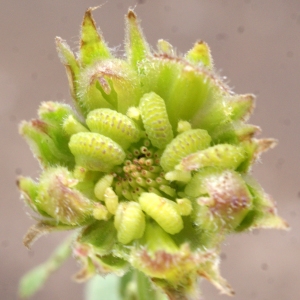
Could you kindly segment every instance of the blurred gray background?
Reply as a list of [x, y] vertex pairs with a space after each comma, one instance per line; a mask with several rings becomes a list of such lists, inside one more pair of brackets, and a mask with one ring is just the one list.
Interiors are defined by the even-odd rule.
[[[50, 100], [71, 102], [64, 68], [56, 55], [54, 37], [58, 35], [69, 42], [70, 46], [76, 49], [79, 38], [79, 27], [86, 8], [106, 3], [93, 14], [110, 47], [122, 47], [124, 36], [124, 16], [129, 7], [135, 7], [135, 11], [142, 20], [142, 26], [149, 43], [154, 47], [158, 38], [164, 38], [177, 47], [177, 52], [182, 53], [190, 49], [196, 40], [203, 39], [210, 45], [217, 70], [230, 79], [229, 83], [237, 93], [254, 93], [258, 96], [256, 109], [249, 122], [263, 127], [262, 137], [273, 137], [281, 141], [275, 149], [262, 156], [262, 160], [254, 168], [254, 174], [268, 193], [276, 199], [280, 215], [286, 219], [292, 227], [292, 231], [261, 230], [231, 237], [223, 244], [221, 270], [236, 291], [235, 299], [242, 300], [254, 299], [261, 300], [300, 299], [300, 153], [300, 0], [159, 0], [121, 1], [39, 0], [8, 1], [0, 0], [0, 129], [1, 139], [0, 260], [0, 299], [7, 300], [18, 299], [17, 288], [20, 277], [29, 269], [45, 260], [64, 235], [58, 233], [40, 238], [29, 252], [22, 244], [22, 237], [33, 222], [26, 214], [25, 206], [19, 199], [19, 194], [15, 185], [15, 179], [20, 174], [37, 177], [40, 171], [38, 164], [33, 158], [26, 143], [18, 134], [18, 124], [21, 120], [34, 118], [40, 102]], [[47, 283], [45, 287], [33, 299], [51, 300], [56, 299], [82, 300], [84, 286], [71, 281], [70, 276], [80, 267], [71, 258]], [[226, 296], [220, 296], [215, 288], [203, 280], [202, 289], [206, 299], [230, 299]]]

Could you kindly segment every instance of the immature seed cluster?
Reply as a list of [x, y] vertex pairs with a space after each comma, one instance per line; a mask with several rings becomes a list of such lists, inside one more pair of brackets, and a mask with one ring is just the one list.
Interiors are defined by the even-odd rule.
[[[121, 276], [125, 274], [123, 281], [124, 299], [138, 298], [142, 291], [146, 294], [151, 290], [152, 299], [159, 299], [162, 292], [171, 299], [190, 299], [197, 296], [197, 279], [206, 278], [224, 293], [232, 294], [232, 290], [218, 272], [220, 245], [229, 234], [261, 227], [274, 228], [287, 228], [287, 224], [277, 215], [274, 202], [250, 175], [251, 166], [262, 153], [275, 145], [274, 140], [254, 138], [260, 128], [245, 123], [254, 106], [254, 95], [235, 95], [215, 72], [209, 48], [205, 42], [197, 42], [187, 54], [178, 57], [169, 42], [159, 40], [157, 51], [153, 54], [144, 38], [134, 12], [130, 10], [126, 18], [126, 59], [115, 58], [96, 29], [91, 8], [86, 11], [82, 25], [79, 55], [74, 54], [62, 39], [55, 38], [59, 56], [66, 69], [76, 111], [66, 104], [54, 102], [41, 103], [38, 113], [38, 119], [21, 123], [20, 133], [25, 137], [43, 170], [38, 182], [26, 177], [19, 178], [18, 184], [25, 202], [40, 216], [39, 222], [30, 229], [23, 240], [27, 247], [40, 235], [56, 230], [73, 229], [78, 233], [71, 245], [74, 256], [82, 263], [83, 269], [75, 276], [79, 280], [85, 280], [96, 274], [114, 273]], [[135, 282], [139, 289], [133, 291], [131, 283], [136, 278], [144, 278]]]

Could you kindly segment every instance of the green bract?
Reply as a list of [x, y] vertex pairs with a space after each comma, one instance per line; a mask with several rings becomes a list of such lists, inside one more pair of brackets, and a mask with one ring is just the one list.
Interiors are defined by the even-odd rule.
[[138, 283], [144, 281], [145, 295], [152, 286], [151, 299], [163, 299], [162, 292], [170, 299], [189, 299], [197, 296], [197, 280], [202, 277], [208, 279], [223, 293], [232, 294], [232, 290], [218, 272], [220, 245], [227, 235], [259, 227], [278, 228], [287, 228], [287, 224], [277, 215], [274, 203], [249, 174], [251, 166], [263, 152], [275, 145], [274, 139], [254, 139], [258, 127], [244, 123], [254, 107], [254, 95], [235, 95], [215, 72], [209, 48], [204, 42], [197, 42], [185, 56], [178, 56], [170, 44], [162, 40], [158, 41], [158, 50], [153, 53], [145, 40], [134, 12], [129, 10], [126, 20], [126, 59], [115, 58], [96, 29], [91, 7], [85, 14], [82, 26], [79, 53], [75, 55], [61, 38], [56, 38], [57, 52], [66, 69], [76, 111], [66, 104], [50, 102], [42, 103], [38, 119], [21, 123], [20, 132], [28, 142], [34, 154], [40, 162], [43, 170], [39, 182], [23, 176], [17, 181], [24, 200], [40, 217], [40, 221], [28, 231], [24, 241], [27, 247], [40, 235], [54, 230], [76, 229], [76, 237], [71, 244], [74, 256], [82, 262], [83, 268], [75, 277], [79, 280], [85, 280], [96, 274], [114, 273], [121, 276], [125, 274], [122, 286], [124, 299], [129, 299], [135, 293], [129, 283], [138, 277], [136, 298], [143, 289]]

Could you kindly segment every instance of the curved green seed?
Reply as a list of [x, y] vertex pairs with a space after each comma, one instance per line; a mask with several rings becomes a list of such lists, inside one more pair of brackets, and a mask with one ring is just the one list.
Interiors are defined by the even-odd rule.
[[153, 193], [142, 193], [139, 198], [139, 202], [143, 211], [148, 215], [154, 219], [167, 233], [171, 234], [175, 234], [179, 232], [183, 229], [183, 222], [179, 210], [178, 204], [168, 199], [159, 196]]
[[135, 202], [132, 201], [128, 202], [124, 202], [120, 203], [117, 209], [114, 221], [114, 225], [118, 232], [117, 237], [120, 243], [126, 244], [130, 243], [132, 240], [141, 238], [143, 236], [145, 228], [145, 218], [144, 214], [141, 209], [140, 205]]
[[109, 138], [104, 136], [97, 133], [86, 132], [83, 132], [72, 135], [70, 140], [69, 145], [70, 150], [74, 156], [77, 164], [90, 170], [96, 171], [107, 172], [111, 170], [114, 166], [119, 165], [123, 162], [126, 156], [125, 152], [119, 145]]
[[95, 185], [94, 189], [94, 193], [97, 198], [98, 199], [102, 201], [106, 200], [105, 199], [105, 197], [104, 197], [106, 189], [112, 185], [114, 177], [110, 174], [108, 174], [106, 175], [98, 180], [98, 181]]
[[159, 96], [153, 92], [146, 94], [144, 94], [140, 101], [139, 110], [140, 108], [141, 117], [148, 137], [151, 141], [152, 145], [162, 150], [173, 138], [173, 133], [166, 109], [165, 103], [163, 99]]
[[189, 155], [181, 160], [180, 164], [176, 166], [176, 169], [184, 171], [190, 171], [199, 169], [205, 167], [209, 166], [216, 167], [223, 169], [236, 169], [246, 158], [246, 152], [243, 147], [234, 145], [226, 144], [219, 144]]
[[107, 209], [111, 214], [115, 214], [118, 207], [118, 203], [119, 203], [118, 197], [111, 187], [108, 187], [105, 192], [104, 197], [105, 204]]
[[210, 146], [211, 139], [206, 130], [198, 129], [191, 129], [180, 134], [168, 145], [163, 153], [160, 161], [161, 165], [166, 172], [171, 171], [181, 160], [183, 158], [192, 153], [202, 150]]
[[90, 130], [104, 135], [110, 138], [120, 145], [125, 149], [129, 147], [131, 143], [135, 143], [139, 140], [141, 135], [140, 131], [136, 125], [131, 119], [124, 115], [115, 111], [110, 109], [103, 108], [91, 111], [87, 116], [86, 123]]

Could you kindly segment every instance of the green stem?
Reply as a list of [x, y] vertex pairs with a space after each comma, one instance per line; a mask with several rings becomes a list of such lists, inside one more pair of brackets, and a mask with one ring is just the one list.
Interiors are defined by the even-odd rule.
[[153, 287], [149, 279], [143, 273], [136, 270], [133, 270], [121, 278], [121, 294], [123, 300], [167, 300], [167, 297], [163, 294], [155, 289]]

